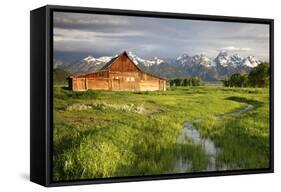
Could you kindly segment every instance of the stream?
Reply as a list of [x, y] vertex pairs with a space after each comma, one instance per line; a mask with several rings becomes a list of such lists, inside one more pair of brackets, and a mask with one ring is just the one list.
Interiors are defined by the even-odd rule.
[[[184, 145], [186, 141], [190, 141], [196, 145], [201, 145], [202, 148], [205, 153], [208, 157], [208, 163], [206, 169], [202, 171], [215, 171], [219, 169], [216, 165], [216, 158], [220, 150], [216, 147], [214, 142], [209, 138], [202, 138], [199, 131], [198, 130], [191, 122], [185, 122], [183, 126], [180, 134], [177, 139], [178, 150], [182, 151], [182, 145]], [[184, 173], [192, 169], [192, 162], [191, 160], [187, 160], [182, 156], [184, 155], [180, 155], [176, 161], [175, 165], [175, 169], [176, 173]], [[254, 109], [254, 105], [247, 104], [246, 106], [241, 109], [228, 113], [223, 114], [225, 115], [218, 116], [218, 119], [222, 119], [224, 116], [229, 115], [238, 115], [240, 114], [248, 111]], [[226, 169], [225, 166], [224, 169]]]

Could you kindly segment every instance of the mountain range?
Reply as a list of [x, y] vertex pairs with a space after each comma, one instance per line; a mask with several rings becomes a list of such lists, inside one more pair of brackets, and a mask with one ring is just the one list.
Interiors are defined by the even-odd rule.
[[[230, 55], [227, 51], [220, 51], [215, 58], [211, 58], [203, 54], [192, 55], [184, 54], [174, 59], [161, 59], [157, 57], [150, 59], [144, 59], [136, 55], [131, 52], [128, 52], [129, 57], [143, 70], [169, 79], [170, 78], [197, 76], [204, 80], [209, 81], [215, 81], [220, 79], [221, 77], [230, 75], [239, 72], [243, 72], [248, 73], [254, 67], [255, 67], [261, 63], [260, 60], [253, 56], [242, 57], [237, 54]], [[106, 56], [98, 57], [88, 56], [84, 58], [77, 62], [69, 64], [65, 63], [60, 60], [54, 59], [54, 68], [59, 68], [69, 72], [73, 74], [78, 74], [92, 72], [97, 70], [101, 68], [108, 62], [117, 55], [112, 56]]]

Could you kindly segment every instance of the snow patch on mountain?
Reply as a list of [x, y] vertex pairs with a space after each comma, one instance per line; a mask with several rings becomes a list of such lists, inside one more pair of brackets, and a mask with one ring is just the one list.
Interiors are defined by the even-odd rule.
[[206, 67], [210, 67], [215, 66], [215, 63], [211, 60], [213, 59], [208, 58], [206, 55], [202, 54], [198, 55], [190, 56], [188, 54], [184, 54], [176, 58], [176, 63], [181, 65], [183, 66], [190, 65], [188, 66], [198, 65], [202, 65]]
[[104, 64], [110, 61], [113, 57], [111, 56], [104, 56], [96, 58], [91, 56], [88, 56], [86, 57], [82, 60], [89, 63], [93, 63], [97, 65]]
[[158, 65], [164, 62], [164, 60], [157, 58], [159, 57], [155, 57], [152, 59], [144, 59], [140, 57], [139, 57], [131, 52], [128, 52], [128, 55], [136, 65], [142, 64], [143, 65], [146, 67], [150, 67], [154, 65]]
[[242, 60], [243, 65], [247, 66], [251, 68], [255, 67], [261, 63], [261, 61], [257, 59], [253, 56], [249, 56], [245, 58], [244, 57], [243, 62]]

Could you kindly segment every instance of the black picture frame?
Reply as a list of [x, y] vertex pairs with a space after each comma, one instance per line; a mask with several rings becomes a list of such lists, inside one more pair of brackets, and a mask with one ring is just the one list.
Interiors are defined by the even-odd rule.
[[[274, 19], [268, 19], [224, 16], [202, 15], [177, 13], [155, 12], [96, 8], [47, 5], [46, 6], [33, 10], [30, 13], [30, 94], [30, 180], [38, 184], [48, 187], [70, 185], [93, 184], [101, 183], [124, 182], [170, 179], [203, 177], [264, 173], [274, 173], [274, 83]], [[123, 177], [82, 180], [76, 180], [57, 182], [52, 181], [52, 131], [53, 119], [52, 115], [53, 96], [52, 89], [53, 51], [53, 11], [58, 11], [78, 13], [89, 13], [134, 16], [185, 19], [215, 21], [267, 24], [270, 26], [270, 70], [270, 167], [265, 169], [232, 170], [209, 172], [184, 173], [164, 175]]]

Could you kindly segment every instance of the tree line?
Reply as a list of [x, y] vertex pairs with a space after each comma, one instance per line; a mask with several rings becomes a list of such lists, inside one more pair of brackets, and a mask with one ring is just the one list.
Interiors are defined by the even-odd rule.
[[236, 73], [230, 76], [223, 79], [222, 80], [224, 86], [229, 87], [267, 87], [269, 86], [270, 70], [269, 63], [264, 62], [253, 68], [249, 74], [243, 73]]
[[187, 78], [178, 78], [170, 80], [170, 86], [198, 86], [202, 85], [202, 80], [198, 77], [191, 77]]

